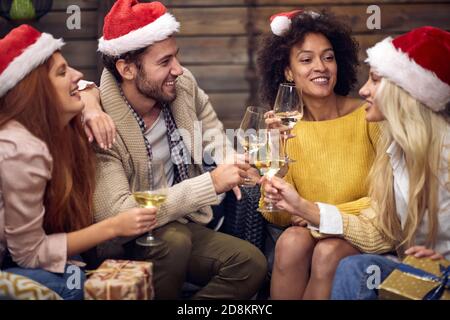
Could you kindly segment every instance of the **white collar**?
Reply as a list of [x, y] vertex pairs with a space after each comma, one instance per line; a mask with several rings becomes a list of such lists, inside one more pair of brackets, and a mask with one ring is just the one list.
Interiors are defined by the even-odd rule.
[[391, 165], [394, 171], [398, 169], [400, 165], [405, 166], [405, 161], [403, 156], [401, 150], [400, 146], [394, 141], [393, 141], [386, 151], [390, 158]]
[[394, 188], [396, 204], [397, 213], [400, 218], [402, 227], [405, 225], [407, 217], [407, 208], [409, 189], [409, 178], [408, 173], [406, 169], [406, 162], [400, 147], [394, 140], [386, 151], [390, 158], [390, 162], [393, 170], [394, 184]]
[[390, 145], [386, 151], [387, 154], [392, 158], [397, 151], [398, 150], [398, 146], [396, 142], [394, 140]]

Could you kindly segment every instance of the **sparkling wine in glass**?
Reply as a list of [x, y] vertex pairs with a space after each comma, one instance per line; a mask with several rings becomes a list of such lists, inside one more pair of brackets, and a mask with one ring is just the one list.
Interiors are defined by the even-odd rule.
[[[280, 147], [281, 143], [280, 140], [282, 139], [279, 134], [280, 133], [273, 134], [273, 132], [268, 132], [267, 144], [258, 152], [256, 161], [255, 161], [254, 165], [258, 170], [261, 176], [265, 176], [269, 181], [276, 175], [282, 178], [287, 172], [288, 166], [288, 162], [284, 155], [283, 151]], [[263, 212], [277, 212], [279, 211], [273, 203], [266, 203], [263, 207], [258, 209], [258, 211]]]
[[304, 109], [302, 97], [301, 92], [294, 84], [288, 83], [280, 83], [279, 88], [275, 102], [274, 107], [275, 116], [281, 119], [283, 125], [289, 129], [284, 132], [282, 139], [282, 144], [283, 152], [288, 162], [294, 162], [295, 160], [289, 158], [286, 152], [286, 145], [289, 138], [289, 134], [299, 120], [300, 121], [303, 117], [304, 113]]
[[[147, 208], [151, 208], [153, 207], [159, 209], [164, 202], [166, 201], [168, 192], [167, 181], [163, 161], [150, 161], [142, 165], [147, 168], [149, 178], [148, 181], [148, 186], [144, 185], [147, 184], [139, 178], [139, 169], [137, 168], [132, 187], [132, 193], [135, 200], [139, 205], [140, 207]], [[137, 239], [136, 242], [139, 246], [152, 247], [163, 245], [164, 241], [153, 236], [152, 232], [150, 230], [147, 234]]]
[[[237, 134], [238, 141], [245, 153], [250, 159], [248, 160], [252, 161], [260, 148], [266, 144], [266, 135], [265, 131], [266, 127], [264, 116], [265, 113], [270, 110], [253, 106], [249, 106], [247, 109]], [[251, 187], [256, 185], [256, 181], [254, 181], [250, 178], [246, 178], [242, 187]]]

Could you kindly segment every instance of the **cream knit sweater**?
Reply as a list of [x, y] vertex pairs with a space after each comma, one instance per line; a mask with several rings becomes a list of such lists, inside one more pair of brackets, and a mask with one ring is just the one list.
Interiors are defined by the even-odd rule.
[[[189, 165], [189, 174], [191, 178], [169, 188], [168, 199], [158, 212], [157, 217], [158, 227], [175, 220], [182, 222], [187, 222], [186, 218], [198, 223], [207, 224], [212, 218], [212, 210], [210, 206], [218, 204], [219, 200], [214, 188], [210, 174], [203, 172], [202, 163], [203, 149], [215, 147], [223, 148], [225, 143], [230, 143], [225, 139], [216, 139], [211, 143], [204, 142], [203, 139], [194, 139], [194, 129], [197, 120], [202, 125], [200, 135], [208, 130], [214, 130], [216, 137], [223, 137], [223, 124], [219, 121], [207, 95], [198, 87], [193, 75], [185, 68], [184, 74], [177, 79], [177, 98], [171, 105], [171, 109], [178, 128], [183, 129], [186, 134], [183, 138], [192, 158], [193, 164]], [[130, 185], [134, 178], [141, 179], [142, 183], [149, 185], [147, 168], [139, 165], [140, 172], [135, 173], [136, 164], [140, 162], [145, 163], [147, 156], [144, 140], [138, 124], [120, 94], [118, 84], [110, 72], [103, 70], [100, 89], [103, 108], [112, 118], [117, 128], [116, 142], [110, 150], [97, 149], [97, 157], [96, 190], [94, 195], [95, 221], [100, 221], [137, 205], [130, 192]], [[130, 239], [123, 239], [120, 244]]]

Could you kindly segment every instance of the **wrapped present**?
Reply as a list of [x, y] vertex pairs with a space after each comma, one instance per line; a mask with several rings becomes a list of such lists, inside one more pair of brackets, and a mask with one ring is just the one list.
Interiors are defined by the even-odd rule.
[[152, 262], [113, 260], [105, 260], [97, 270], [88, 272], [89, 278], [85, 283], [84, 292], [86, 300], [150, 300], [154, 298], [154, 292], [152, 282]]
[[438, 260], [432, 260], [428, 258], [416, 258], [412, 256], [408, 256], [385, 280], [380, 286], [379, 291], [379, 295], [380, 299], [395, 299], [426, 300], [450, 300], [450, 262], [444, 259]]

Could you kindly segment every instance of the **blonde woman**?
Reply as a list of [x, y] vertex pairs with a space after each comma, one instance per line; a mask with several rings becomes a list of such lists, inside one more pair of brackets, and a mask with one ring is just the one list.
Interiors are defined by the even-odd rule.
[[[376, 265], [381, 268], [381, 281], [397, 266], [397, 260], [373, 254], [396, 250], [400, 259], [404, 254], [435, 259], [450, 258], [450, 189], [449, 178], [450, 127], [445, 109], [450, 99], [450, 33], [433, 27], [422, 27], [394, 39], [388, 38], [368, 50], [368, 62], [371, 68], [369, 80], [359, 92], [367, 100], [366, 117], [368, 121], [384, 121], [379, 150], [370, 174], [372, 206], [374, 210], [365, 210], [359, 216], [337, 213], [336, 220], [342, 227], [341, 236], [367, 254], [349, 257], [341, 261], [336, 272], [332, 293], [332, 299], [377, 299], [377, 290], [367, 288], [365, 284], [369, 274], [365, 273], [368, 266]], [[316, 224], [322, 223], [318, 209], [303, 199], [296, 197], [290, 186], [276, 178], [266, 189], [278, 201], [277, 206]]]

